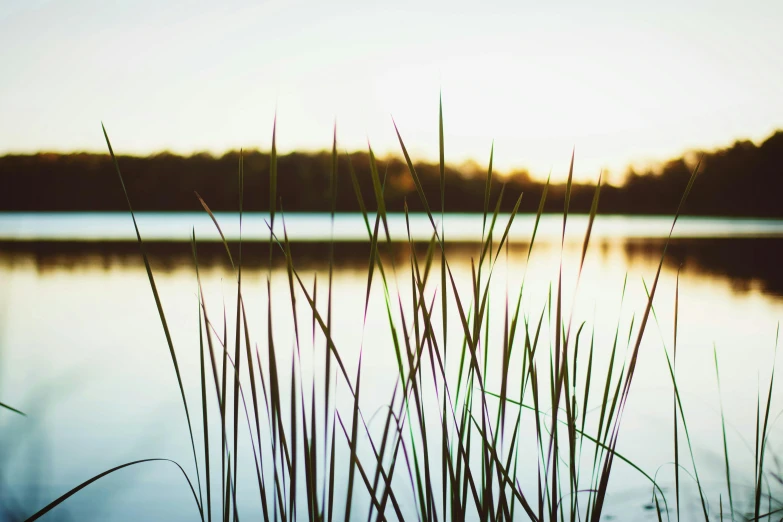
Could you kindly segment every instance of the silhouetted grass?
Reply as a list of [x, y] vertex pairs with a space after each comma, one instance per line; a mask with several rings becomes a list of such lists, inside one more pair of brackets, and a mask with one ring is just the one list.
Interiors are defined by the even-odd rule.
[[[491, 150], [483, 198], [482, 233], [477, 259], [471, 259], [470, 292], [460, 292], [445, 247], [445, 230], [439, 226], [397, 125], [395, 129], [416, 192], [432, 226], [432, 237], [423, 257], [408, 235], [409, 256], [405, 264], [380, 254], [392, 250], [385, 205], [386, 175], [382, 179], [369, 143], [370, 172], [377, 213], [368, 215], [356, 174], [348, 161], [350, 177], [367, 230], [370, 252], [361, 329], [362, 339], [354, 374], [334, 338], [332, 316], [340, 298], [332, 292], [334, 243], [329, 248], [326, 308], [318, 300], [316, 281], [309, 288], [294, 259], [277, 193], [276, 133], [273, 129], [269, 186], [271, 212], [267, 288], [266, 344], [253, 346], [243, 297], [241, 240], [235, 259], [206, 200], [196, 195], [219, 231], [236, 278], [236, 312], [232, 352], [225, 306], [222, 329], [211, 318], [202, 288], [196, 237], [192, 235], [192, 251], [198, 288], [200, 391], [204, 454], [199, 463], [187, 401], [169, 329], [138, 227], [136, 234], [178, 382], [193, 452], [196, 486], [177, 462], [191, 490], [201, 521], [238, 520], [238, 466], [252, 461], [260, 510], [242, 519], [330, 521], [342, 512], [345, 520], [365, 519], [472, 520], [598, 521], [604, 515], [616, 458], [646, 480], [659, 519], [671, 519], [667, 492], [653, 475], [617, 451], [622, 423], [650, 314], [658, 323], [653, 303], [669, 242], [665, 243], [643, 315], [635, 331], [633, 318], [627, 336], [627, 356], [617, 352], [622, 333], [619, 318], [605, 369], [593, 361], [597, 347], [593, 328], [585, 361], [585, 322], [572, 334], [574, 312], [563, 305], [562, 258], [558, 280], [541, 309], [532, 318], [521, 306], [526, 277], [524, 273], [514, 306], [507, 285], [504, 296], [490, 295], [490, 282], [509, 239], [509, 231], [523, 198], [519, 196], [503, 232], [494, 234], [504, 191], [492, 202], [494, 146]], [[397, 375], [380, 434], [373, 435], [361, 406], [365, 334], [377, 337], [381, 332], [365, 332], [372, 285], [381, 285]], [[690, 468], [705, 520], [717, 520], [699, 476], [675, 373], [679, 282], [675, 299], [674, 357], [663, 347], [674, 392], [675, 517], [680, 515], [680, 471], [678, 423], [682, 424], [690, 457]], [[773, 383], [771, 376], [762, 420], [760, 401], [756, 435], [753, 519], [762, 519], [782, 505], [774, 500], [765, 464]], [[294, 345], [290, 361], [284, 360], [275, 343], [275, 315], [292, 313]], [[313, 341], [313, 354], [302, 354], [298, 298], [306, 301], [314, 341], [318, 329], [325, 341], [322, 354]], [[284, 255], [289, 295], [287, 303], [272, 303], [272, 258], [275, 253]], [[32, 515], [30, 521], [39, 518], [94, 481], [126, 467], [161, 459], [145, 459], [122, 464], [85, 481]], [[600, 201], [601, 176], [594, 191], [579, 264], [578, 287]], [[489, 343], [490, 302], [504, 302], [502, 343]], [[339, 188], [336, 128], [331, 153], [329, 192], [333, 220]], [[303, 370], [302, 357], [323, 358], [323, 393]], [[439, 119], [441, 218], [445, 209], [445, 150], [442, 106]], [[725, 466], [731, 517], [740, 516], [733, 497], [725, 423], [722, 416]], [[212, 433], [208, 415], [212, 384], [220, 420], [220, 435]], [[568, 219], [574, 160], [572, 155], [564, 201], [562, 244]], [[529, 261], [548, 191], [548, 181], [541, 195], [527, 257]], [[698, 173], [698, 166], [692, 171], [673, 219], [670, 236]], [[240, 153], [238, 171], [240, 235], [244, 201], [244, 164]], [[347, 389], [352, 399], [350, 409], [337, 408], [336, 387]], [[448, 314], [457, 314], [462, 332], [447, 334]], [[488, 379], [490, 359], [500, 364], [500, 380]], [[240, 455], [239, 438], [248, 437], [253, 454]], [[221, 463], [210, 461], [211, 444], [219, 443]], [[407, 280], [412, 291], [406, 303], [398, 285]], [[273, 231], [277, 209], [282, 223], [282, 238]], [[122, 184], [122, 175], [107, 135], [106, 142]], [[589, 409], [598, 411], [596, 426], [586, 423]], [[542, 342], [541, 331], [554, 332], [554, 343]], [[290, 372], [290, 388], [284, 386], [283, 372]], [[240, 426], [241, 410], [245, 413], [247, 430]], [[763, 513], [762, 500], [768, 500], [768, 513]], [[517, 377], [520, 389], [511, 389]], [[211, 486], [219, 478], [219, 491]], [[719, 516], [724, 517], [721, 496]]]

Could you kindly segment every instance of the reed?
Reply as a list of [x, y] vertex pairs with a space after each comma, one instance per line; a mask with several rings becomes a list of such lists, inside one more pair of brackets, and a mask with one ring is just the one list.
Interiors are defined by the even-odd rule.
[[[447, 253], [446, 231], [438, 222], [396, 122], [394, 128], [415, 189], [433, 230], [424, 257], [407, 234], [408, 262], [398, 264], [393, 258], [385, 202], [386, 175], [382, 176], [371, 145], [367, 144], [376, 213], [369, 211], [350, 161], [348, 172], [366, 227], [369, 250], [363, 317], [356, 317], [357, 327], [365, 333], [372, 289], [382, 291], [389, 336], [394, 351], [396, 380], [382, 418], [382, 430], [372, 429], [363, 409], [362, 361], [368, 338], [363, 332], [357, 361], [345, 360], [346, 351], [334, 337], [333, 314], [340, 297], [333, 294], [334, 242], [330, 247], [326, 296], [298, 270], [285, 225], [285, 214], [277, 193], [276, 121], [272, 131], [266, 337], [260, 346], [253, 341], [243, 293], [242, 241], [234, 254], [205, 198], [195, 194], [220, 234], [236, 279], [236, 313], [230, 330], [224, 305], [222, 329], [203, 294], [196, 235], [191, 238], [196, 283], [199, 332], [200, 393], [203, 447], [197, 450], [190, 410], [166, 317], [127, 192], [127, 201], [181, 395], [194, 463], [181, 464], [164, 458], [127, 462], [88, 479], [36, 512], [28, 520], [39, 518], [98, 479], [127, 467], [162, 460], [177, 465], [192, 491], [195, 516], [202, 521], [251, 519], [331, 521], [341, 516], [346, 520], [470, 520], [597, 521], [604, 517], [612, 472], [618, 460], [645, 480], [659, 520], [680, 519], [681, 469], [694, 479], [704, 520], [742, 517], [732, 478], [722, 405], [721, 414], [729, 513], [714, 508], [699, 475], [676, 375], [679, 278], [675, 300], [673, 357], [662, 343], [674, 395], [674, 511], [670, 491], [653, 475], [616, 450], [649, 318], [657, 324], [654, 302], [668, 243], [664, 246], [642, 316], [631, 320], [622, 354], [623, 331], [619, 317], [611, 346], [597, 346], [594, 329], [575, 321], [573, 309], [564, 305], [563, 265], [545, 303], [531, 313], [521, 306], [527, 272], [518, 288], [505, 288], [504, 295], [492, 294], [490, 283], [508, 251], [510, 229], [523, 199], [520, 195], [502, 232], [497, 223], [504, 192], [492, 199], [494, 145], [490, 150], [482, 216], [482, 239], [472, 266], [469, 291], [460, 289]], [[774, 377], [773, 371], [763, 407], [759, 397], [751, 520], [761, 520], [783, 510], [771, 487], [781, 480], [765, 468]], [[240, 465], [253, 469], [257, 511], [240, 513], [237, 495]], [[295, 344], [289, 361], [275, 343], [275, 315], [292, 313]], [[272, 258], [284, 256], [289, 302], [272, 302]], [[578, 286], [599, 206], [602, 180], [599, 175], [582, 244], [577, 281]], [[332, 143], [329, 193], [333, 225], [338, 194], [338, 145], [336, 127]], [[447, 189], [442, 104], [439, 113], [441, 223]], [[565, 241], [575, 157], [572, 153], [566, 189], [561, 247]], [[490, 343], [490, 314], [502, 310], [502, 342]], [[238, 163], [240, 235], [245, 193], [242, 155]], [[695, 167], [672, 221], [670, 236], [698, 174]], [[527, 255], [529, 263], [548, 189], [543, 190]], [[312, 330], [313, 353], [303, 353], [302, 341], [308, 321]], [[351, 408], [338, 408], [337, 387], [351, 395]], [[680, 462], [680, 425], [684, 433], [690, 462]], [[104, 128], [105, 140], [124, 191], [123, 176]], [[320, 374], [311, 376], [303, 370], [303, 358], [311, 358]], [[458, 318], [461, 330], [448, 330], [449, 314]], [[603, 368], [594, 359], [599, 350], [610, 355]], [[489, 380], [489, 367], [498, 364], [501, 378]], [[403, 299], [400, 284], [410, 285], [410, 299]], [[253, 452], [239, 454], [246, 437]], [[308, 316], [302, 317], [297, 302], [305, 302]], [[275, 232], [276, 217], [282, 224], [282, 236]], [[619, 299], [622, 308], [628, 276]], [[219, 423], [208, 415], [219, 411]], [[2, 403], [0, 408], [22, 413]]]

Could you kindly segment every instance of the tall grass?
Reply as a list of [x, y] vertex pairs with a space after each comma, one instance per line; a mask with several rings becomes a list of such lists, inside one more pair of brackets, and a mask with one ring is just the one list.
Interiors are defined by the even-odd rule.
[[[647, 482], [659, 520], [680, 519], [680, 469], [692, 476], [698, 489], [701, 514], [706, 521], [741, 516], [732, 487], [724, 417], [722, 421], [729, 514], [710, 505], [699, 475], [675, 373], [679, 290], [675, 299], [674, 357], [664, 348], [674, 392], [674, 440], [675, 498], [655, 477], [618, 451], [622, 425], [650, 316], [658, 323], [653, 305], [667, 249], [666, 241], [641, 318], [624, 333], [618, 320], [611, 346], [596, 345], [595, 330], [574, 321], [574, 308], [564, 305], [563, 262], [547, 301], [530, 314], [521, 307], [527, 273], [518, 288], [506, 288], [504, 295], [492, 294], [490, 283], [508, 251], [512, 222], [517, 218], [521, 194], [502, 232], [497, 226], [503, 189], [493, 202], [491, 188], [494, 145], [490, 152], [485, 188], [481, 242], [472, 261], [469, 291], [461, 290], [449, 259], [443, 223], [446, 192], [443, 111], [439, 109], [440, 227], [396, 123], [395, 131], [416, 192], [432, 226], [432, 237], [423, 256], [408, 234], [409, 256], [404, 264], [385, 254], [393, 248], [384, 201], [386, 180], [368, 143], [375, 212], [369, 212], [350, 161], [348, 172], [366, 227], [369, 250], [363, 317], [356, 320], [362, 339], [357, 361], [346, 361], [347, 349], [335, 340], [333, 315], [340, 298], [333, 293], [334, 241], [329, 249], [327, 295], [319, 297], [317, 280], [309, 281], [297, 268], [285, 224], [285, 215], [277, 194], [276, 123], [273, 129], [270, 172], [269, 267], [266, 283], [266, 340], [252, 341], [243, 292], [241, 239], [234, 255], [206, 199], [195, 194], [220, 234], [236, 278], [236, 313], [230, 330], [224, 305], [221, 325], [203, 292], [195, 232], [191, 238], [198, 297], [199, 346], [179, 349], [196, 349], [199, 355], [201, 427], [193, 421], [180, 374], [177, 357], [155, 281], [118, 162], [104, 128], [105, 139], [126, 197], [180, 391], [194, 462], [177, 464], [193, 494], [193, 517], [204, 521], [241, 519], [331, 521], [342, 516], [343, 520], [473, 520], [596, 521], [605, 516], [613, 471], [618, 460]], [[366, 332], [372, 287], [382, 293], [388, 334], [394, 354], [396, 378], [379, 430], [373, 429], [362, 407], [364, 342], [382, 332]], [[779, 478], [765, 469], [773, 384], [771, 377], [763, 414], [759, 401], [752, 519], [762, 519], [781, 509], [769, 486]], [[275, 344], [275, 316], [292, 313], [294, 349], [288, 361]], [[85, 481], [29, 517], [36, 520], [93, 482], [120, 469], [162, 459], [146, 459], [122, 464]], [[272, 302], [272, 261], [278, 255], [284, 258], [289, 301]], [[581, 250], [577, 280], [578, 287], [600, 202], [601, 179], [599, 175]], [[339, 189], [337, 132], [334, 128], [329, 189], [332, 223]], [[239, 512], [239, 466], [251, 468], [255, 479], [240, 491], [255, 491], [258, 500], [241, 498], [241, 505], [256, 504], [254, 513]], [[502, 303], [502, 342], [490, 343], [490, 303]], [[572, 153], [566, 188], [561, 243], [564, 247], [575, 157]], [[550, 181], [540, 200], [526, 259], [529, 264]], [[242, 156], [238, 163], [240, 236], [245, 193]], [[698, 173], [695, 167], [672, 221], [671, 235]], [[680, 463], [679, 425], [683, 428], [691, 462]], [[313, 353], [301, 353], [307, 323], [312, 331]], [[308, 376], [302, 358], [317, 361], [318, 375]], [[350, 394], [350, 407], [338, 407], [337, 389]], [[488, 379], [490, 359], [500, 365], [500, 379]], [[459, 320], [460, 334], [446, 327], [450, 316]], [[194, 425], [202, 430], [203, 447], [197, 450]], [[210, 410], [219, 413], [219, 432], [209, 418]], [[607, 366], [598, 365], [595, 354], [608, 353]], [[240, 439], [249, 441], [251, 451], [240, 455]], [[410, 299], [403, 299], [400, 284], [410, 285]], [[545, 342], [543, 332], [553, 332], [554, 342]], [[306, 303], [307, 317], [302, 316], [298, 302]], [[597, 422], [585, 422], [590, 413]]]

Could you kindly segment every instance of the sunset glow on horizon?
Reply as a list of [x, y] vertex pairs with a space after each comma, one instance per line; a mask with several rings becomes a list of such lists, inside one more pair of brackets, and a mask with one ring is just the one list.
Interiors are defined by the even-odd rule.
[[44, 1], [11, 0], [0, 6], [0, 45], [5, 51], [0, 61], [0, 153], [47, 151], [105, 150], [99, 122], [105, 123], [117, 152], [143, 154], [166, 150], [187, 154], [198, 151], [221, 152], [242, 147], [269, 149], [275, 110], [279, 152], [329, 149], [335, 121], [340, 150], [365, 150], [369, 139], [378, 155], [400, 154], [392, 116], [413, 158], [434, 161], [438, 159], [438, 97], [442, 91], [447, 162], [457, 164], [470, 160], [485, 166], [494, 139], [496, 170], [528, 169], [534, 176], [562, 179], [575, 146], [577, 179], [594, 181], [603, 167], [616, 181], [630, 163], [641, 167], [679, 155], [690, 149], [726, 146], [738, 139], [762, 140], [783, 124], [783, 41], [778, 34], [783, 17], [783, 2], [756, 0], [746, 2], [664, 1], [642, 7], [620, 2], [564, 2], [557, 6], [530, 2], [460, 3], [397, 2], [382, 6], [367, 2], [165, 2]]

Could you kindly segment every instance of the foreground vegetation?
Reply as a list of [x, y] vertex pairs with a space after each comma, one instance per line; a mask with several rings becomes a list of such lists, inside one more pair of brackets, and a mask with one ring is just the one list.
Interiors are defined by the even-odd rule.
[[[765, 464], [773, 380], [758, 407], [753, 497], [749, 501], [732, 494], [731, 465], [723, 427], [727, 498], [713, 499], [701, 484], [674, 371], [677, 321], [673, 353], [666, 355], [673, 392], [673, 419], [683, 429], [674, 431], [676, 490], [666, 492], [652, 475], [617, 452], [623, 418], [636, 371], [641, 341], [655, 315], [653, 304], [668, 244], [664, 247], [637, 329], [629, 332], [629, 351], [624, 356], [619, 321], [612, 346], [596, 346], [565, 311], [561, 275], [539, 315], [530, 316], [519, 311], [525, 284], [506, 295], [502, 344], [489, 344], [489, 283], [508, 243], [508, 230], [521, 205], [522, 195], [516, 197], [507, 226], [502, 231], [494, 226], [505, 197], [503, 188], [493, 197], [492, 154], [484, 186], [483, 234], [479, 256], [473, 261], [470, 294], [460, 293], [445, 248], [445, 231], [437, 225], [437, 213], [445, 210], [446, 174], [441, 116], [440, 208], [430, 205], [422, 181], [398, 131], [401, 150], [420, 204], [432, 223], [432, 238], [423, 257], [412, 246], [406, 267], [383, 261], [382, 253], [391, 243], [386, 222], [386, 176], [381, 174], [371, 149], [367, 153], [375, 212], [370, 214], [357, 174], [349, 162], [340, 170], [335, 136], [332, 149], [329, 191], [332, 215], [337, 207], [338, 173], [349, 176], [370, 242], [364, 320], [373, 287], [382, 289], [398, 376], [383, 416], [383, 430], [372, 429], [360, 404], [363, 391], [361, 354], [354, 367], [333, 337], [332, 314], [340, 299], [331, 290], [333, 254], [329, 255], [328, 295], [319, 299], [297, 269], [286, 233], [274, 234], [276, 220], [284, 220], [277, 195], [278, 178], [274, 131], [269, 171], [270, 277], [273, 254], [285, 255], [290, 302], [273, 304], [268, 280], [267, 338], [259, 350], [251, 339], [242, 286], [242, 249], [233, 252], [225, 242], [226, 254], [236, 272], [236, 308], [232, 343], [227, 324], [215, 320], [201, 291], [198, 298], [200, 333], [200, 398], [188, 402], [166, 317], [138, 226], [136, 232], [182, 398], [194, 463], [171, 463], [182, 470], [200, 520], [234, 520], [249, 516], [238, 508], [238, 466], [252, 466], [258, 511], [251, 516], [268, 520], [396, 519], [401, 520], [599, 520], [606, 514], [612, 471], [619, 460], [632, 468], [648, 482], [650, 504], [661, 520], [679, 518], [681, 469], [692, 475], [704, 520], [763, 519], [783, 509], [771, 490], [779, 480]], [[302, 369], [299, 328], [309, 321], [323, 336], [321, 376], [310, 379]], [[290, 307], [294, 322], [296, 346], [292, 360], [284, 360], [275, 344], [273, 313], [286, 313]], [[129, 462], [99, 474], [56, 499], [29, 519], [38, 519], [98, 479], [125, 468], [164, 458]], [[602, 191], [600, 178], [592, 194], [579, 268], [581, 273]], [[672, 222], [672, 231], [697, 177], [698, 165], [691, 172]], [[240, 222], [244, 204], [245, 164], [239, 155], [237, 181]], [[569, 217], [574, 157], [563, 198], [563, 235]], [[548, 183], [537, 201], [536, 223], [527, 255], [532, 251], [539, 219], [548, 199]], [[458, 317], [463, 330], [457, 338], [446, 329], [449, 315]], [[337, 407], [336, 388], [350, 392], [351, 408]], [[126, 198], [132, 204], [107, 134], [105, 138]], [[500, 379], [488, 381], [489, 357], [501, 366]], [[201, 289], [196, 235], [191, 237], [196, 279]], [[599, 350], [611, 352], [605, 369], [592, 363]], [[411, 284], [411, 301], [402, 300], [397, 280]], [[253, 452], [240, 455], [239, 439], [248, 437]], [[597, 404], [597, 422], [587, 422], [588, 404]], [[295, 303], [305, 299], [308, 317], [300, 317]], [[209, 420], [209, 412], [218, 410], [220, 431]], [[542, 329], [553, 332], [553, 343], [542, 343]], [[211, 216], [208, 200], [197, 199]]]

